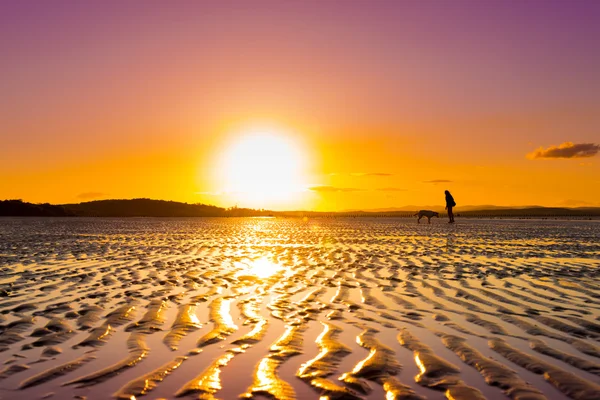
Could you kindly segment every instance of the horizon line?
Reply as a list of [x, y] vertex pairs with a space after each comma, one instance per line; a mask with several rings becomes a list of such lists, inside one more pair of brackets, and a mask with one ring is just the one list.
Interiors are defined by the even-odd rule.
[[[259, 211], [278, 212], [280, 213], [291, 212], [338, 213], [365, 212], [404, 212], [417, 211], [423, 209], [418, 207], [426, 207], [432, 209], [442, 209], [444, 204], [436, 205], [432, 204], [422, 205], [417, 205], [413, 204], [384, 207], [357, 209], [328, 210], [300, 209], [281, 209], [253, 208], [235, 205], [230, 207], [204, 203], [192, 203], [184, 201], [161, 199], [156, 199], [145, 197], [135, 197], [133, 198], [121, 198], [99, 199], [68, 203], [31, 202], [21, 199], [2, 199], [1, 201], [18, 201], [31, 204], [40, 205], [64, 206], [75, 205], [79, 205], [93, 202], [106, 201], [128, 201], [139, 200], [160, 201], [177, 203], [189, 205], [197, 205], [220, 208], [225, 210], [232, 209], [243, 209]], [[548, 208], [570, 209], [593, 208], [600, 208], [600, 204], [596, 205], [593, 204], [572, 206], [566, 205], [535, 205], [537, 204], [511, 205], [479, 204], [466, 204], [468, 205], [454, 207], [460, 211], [461, 208], [469, 208], [469, 211], [490, 210], [486, 207], [513, 209]]]

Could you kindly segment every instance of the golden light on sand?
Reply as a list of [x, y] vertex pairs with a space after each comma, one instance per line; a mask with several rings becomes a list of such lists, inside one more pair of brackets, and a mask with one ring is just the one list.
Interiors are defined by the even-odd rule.
[[270, 277], [282, 269], [281, 265], [271, 262], [267, 257], [262, 257], [257, 259], [245, 262], [236, 262], [235, 264], [238, 270], [237, 279], [254, 281], [258, 279], [265, 279]]
[[261, 258], [254, 261], [248, 266], [247, 273], [262, 279], [268, 278], [273, 275], [281, 269], [281, 266], [270, 261], [266, 258]]
[[307, 158], [300, 145], [293, 140], [291, 136], [272, 130], [255, 130], [244, 133], [232, 140], [223, 153], [219, 169], [220, 181], [224, 192], [246, 206], [263, 208], [287, 202], [304, 189]]

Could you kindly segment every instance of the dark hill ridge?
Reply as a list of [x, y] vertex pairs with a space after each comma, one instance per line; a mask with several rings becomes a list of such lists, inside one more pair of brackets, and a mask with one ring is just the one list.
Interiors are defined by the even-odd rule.
[[[584, 210], [578, 209], [563, 208], [543, 207], [536, 207], [532, 208], [516, 208], [486, 209], [464, 211], [454, 210], [455, 216], [465, 218], [553, 218], [566, 217], [583, 219], [600, 217], [600, 208], [589, 208]], [[314, 212], [295, 211], [291, 212], [274, 213], [276, 215], [300, 217], [304, 216], [311, 217], [384, 217], [413, 218], [416, 211], [395, 211], [383, 212], [363, 211], [341, 212]], [[440, 218], [447, 218], [445, 212], [440, 209], [439, 212]]]
[[73, 216], [74, 214], [70, 213], [65, 207], [58, 205], [52, 205], [47, 203], [43, 204], [37, 204], [27, 203], [20, 200], [4, 200], [0, 202], [0, 216], [49, 216], [56, 217]]
[[59, 216], [102, 217], [227, 217], [272, 215], [269, 211], [240, 208], [233, 208], [227, 209], [210, 205], [200, 204], [191, 204], [179, 202], [139, 198], [141, 199], [113, 200], [101, 200], [72, 204], [58, 205], [26, 203], [20, 200], [12, 200], [0, 201], [0, 216], [46, 216], [50, 217]]
[[140, 199], [120, 200], [100, 200], [74, 204], [62, 205], [66, 210], [78, 216], [109, 217], [229, 217], [260, 216], [271, 215], [270, 211], [241, 208], [231, 208], [227, 209], [215, 206], [203, 204], [191, 204], [179, 202], [141, 198]]
[[192, 204], [169, 201], [145, 199], [132, 199], [130, 200], [100, 200], [87, 202], [76, 204], [68, 204], [61, 206], [72, 213], [79, 216], [122, 217], [207, 217], [224, 216], [227, 210], [215, 206], [200, 204]]
[[[20, 200], [8, 200], [0, 201], [0, 216], [37, 216], [60, 217], [73, 216], [96, 217], [239, 217], [250, 216], [315, 217], [410, 217], [421, 207], [415, 206], [413, 210], [406, 210], [403, 206], [402, 210], [374, 211], [324, 212], [300, 211], [288, 211], [280, 212], [239, 208], [231, 208], [227, 209], [210, 205], [200, 204], [193, 204], [171, 201], [146, 199], [100, 200], [74, 204], [59, 205], [26, 203]], [[579, 218], [600, 217], [600, 207], [574, 208], [540, 207], [514, 208], [482, 206], [484, 209], [476, 209], [475, 205], [466, 210], [456, 209], [455, 213], [461, 217], [484, 218], [529, 218], [574, 217]]]
[[[410, 212], [416, 210], [431, 210], [443, 213], [445, 212], [444, 205], [442, 204], [438, 204], [436, 205], [410, 205], [399, 207], [386, 208], [368, 209], [359, 210], [355, 209], [340, 211], [343, 212], [374, 212], [378, 213], [399, 212]], [[460, 205], [458, 208], [463, 212], [468, 211], [491, 210], [504, 210], [523, 209], [546, 208], [538, 205], [510, 206], [482, 205]]]

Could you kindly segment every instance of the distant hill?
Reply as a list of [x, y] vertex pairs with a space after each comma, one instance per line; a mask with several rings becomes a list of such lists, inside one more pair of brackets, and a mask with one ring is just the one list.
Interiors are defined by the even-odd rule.
[[[386, 212], [406, 212], [422, 210], [431, 210], [439, 212], [445, 212], [444, 205], [437, 205], [426, 205], [422, 206], [414, 205], [410, 205], [401, 207], [381, 208], [375, 209], [349, 210], [345, 210], [341, 212], [373, 212], [377, 213]], [[545, 208], [537, 205], [513, 206], [480, 205], [462, 205], [456, 208], [463, 212], [467, 211], [490, 210], [503, 210], [516, 209], [539, 208]]]
[[10, 200], [0, 201], [0, 216], [69, 216], [92, 217], [228, 217], [261, 216], [273, 215], [270, 211], [241, 208], [236, 207], [227, 209], [210, 205], [200, 204], [191, 204], [179, 202], [147, 199], [139, 199], [115, 200], [102, 200], [71, 204], [58, 205], [26, 203], [20, 200]]
[[[547, 207], [530, 207], [526, 208], [505, 208], [483, 209], [472, 209], [467, 211], [459, 210], [454, 212], [457, 217], [470, 218], [547, 218], [562, 217], [585, 218], [595, 218], [600, 217], [600, 207], [593, 208], [579, 209]], [[357, 211], [335, 212], [311, 212], [295, 211], [280, 213], [276, 213], [279, 215], [298, 217], [395, 217], [405, 218], [413, 217], [417, 210], [426, 208], [418, 208], [410, 211], [406, 210], [400, 211]], [[447, 213], [442, 209], [438, 209], [431, 207], [426, 209], [432, 209], [439, 212], [441, 217], [445, 217]]]
[[[441, 216], [446, 215], [441, 207], [421, 206], [412, 206], [390, 209], [359, 211], [332, 212], [292, 211], [279, 212], [241, 208], [231, 208], [227, 209], [210, 205], [200, 204], [191, 204], [179, 202], [140, 198], [125, 200], [100, 200], [74, 204], [59, 205], [26, 203], [20, 200], [10, 200], [0, 201], [0, 216], [49, 216], [58, 217], [73, 216], [96, 217], [235, 217], [258, 216], [303, 217], [412, 217], [417, 210], [424, 209], [432, 209], [440, 212]], [[538, 218], [561, 217], [575, 217], [579, 218], [600, 217], [600, 207], [565, 208], [532, 206], [528, 207], [475, 206], [458, 207], [455, 212], [457, 216], [470, 218]]]
[[0, 202], [0, 216], [51, 216], [55, 217], [60, 216], [69, 216], [73, 215], [63, 207], [58, 205], [44, 204], [35, 204], [24, 202], [20, 200], [4, 200]]
[[517, 208], [503, 209], [483, 210], [459, 211], [454, 212], [463, 217], [506, 217], [529, 218], [571, 217], [600, 217], [600, 207], [582, 209], [574, 208], [544, 207], [531, 207], [527, 208]]
[[236, 207], [227, 209], [211, 205], [201, 204], [192, 204], [172, 201], [145, 199], [147, 198], [138, 198], [140, 199], [116, 200], [100, 200], [87, 202], [76, 204], [67, 204], [62, 206], [69, 212], [77, 216], [104, 217], [233, 217], [256, 216], [265, 216], [273, 214], [267, 210], [258, 210]]
[[225, 216], [226, 212], [224, 208], [209, 205], [199, 204], [192, 204], [170, 201], [142, 199], [120, 200], [100, 200], [87, 202], [76, 204], [67, 204], [62, 206], [74, 215], [83, 216], [106, 217], [210, 217]]

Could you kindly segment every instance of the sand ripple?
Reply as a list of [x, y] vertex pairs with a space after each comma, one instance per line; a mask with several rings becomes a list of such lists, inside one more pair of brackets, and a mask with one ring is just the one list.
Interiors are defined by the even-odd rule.
[[464, 221], [452, 227], [447, 224], [418, 225], [412, 220], [376, 218], [316, 219], [223, 218], [219, 219], [4, 219], [0, 225], [0, 398], [45, 398], [191, 398], [214, 399], [254, 398], [289, 399], [461, 399], [505, 398], [535, 400], [600, 399], [600, 224], [595, 221]]

